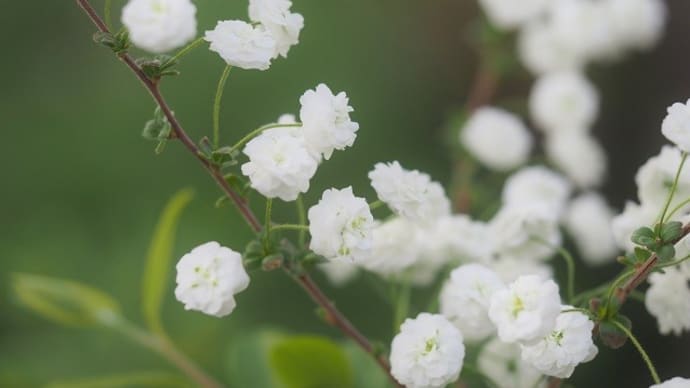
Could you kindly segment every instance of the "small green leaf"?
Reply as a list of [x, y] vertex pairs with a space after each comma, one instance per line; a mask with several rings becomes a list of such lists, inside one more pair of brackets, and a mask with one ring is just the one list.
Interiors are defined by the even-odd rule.
[[674, 258], [676, 253], [675, 250], [674, 246], [671, 244], [666, 244], [657, 250], [656, 253], [660, 260], [662, 261], [666, 261], [670, 260]]
[[165, 146], [160, 144], [161, 143], [166, 141], [170, 138], [172, 131], [172, 127], [166, 116], [163, 113], [159, 106], [155, 108], [154, 115], [154, 119], [147, 121], [142, 132], [142, 136], [146, 139], [160, 142], [157, 149], [158, 153]]
[[661, 239], [665, 242], [672, 242], [680, 237], [682, 233], [682, 222], [672, 221], [674, 222], [668, 222], [664, 224], [661, 228], [660, 235]]
[[284, 262], [284, 258], [282, 254], [278, 253], [266, 257], [262, 259], [261, 268], [265, 271], [272, 271], [280, 268]]
[[654, 232], [651, 228], [647, 227], [641, 227], [634, 231], [631, 237], [631, 241], [638, 245], [644, 246], [649, 248], [656, 244], [656, 237]]
[[350, 388], [354, 387], [353, 371], [350, 363], [342, 348], [333, 342], [325, 338], [316, 336], [295, 336], [278, 341], [271, 349], [269, 355], [269, 363], [277, 378], [286, 388]]
[[146, 323], [151, 330], [158, 333], [164, 333], [160, 317], [161, 307], [167, 286], [177, 225], [182, 211], [192, 199], [194, 193], [187, 188], [176, 193], [168, 202], [160, 217], [148, 250], [142, 282], [142, 310]]
[[127, 51], [130, 46], [129, 35], [127, 30], [123, 28], [115, 34], [108, 32], [102, 32], [100, 31], [93, 34], [93, 38], [94, 42], [102, 45], [109, 48], [116, 54], [121, 54]]
[[164, 76], [180, 75], [177, 70], [173, 70], [172, 68], [176, 63], [175, 61], [171, 61], [172, 57], [168, 55], [159, 55], [152, 58], [140, 58], [135, 61], [140, 67], [144, 73], [149, 79], [156, 80]]
[[251, 186], [249, 181], [235, 174], [228, 174], [223, 177], [233, 189], [235, 191], [242, 197], [246, 198], [249, 192]]
[[640, 247], [635, 247], [634, 254], [634, 256], [637, 262], [642, 262], [646, 261], [650, 257], [652, 253], [648, 250]]
[[119, 316], [120, 308], [118, 304], [112, 297], [97, 289], [72, 281], [38, 275], [20, 273], [12, 275], [12, 288], [20, 303], [47, 319], [69, 326], [84, 327], [102, 324], [106, 325], [112, 322], [115, 317]]

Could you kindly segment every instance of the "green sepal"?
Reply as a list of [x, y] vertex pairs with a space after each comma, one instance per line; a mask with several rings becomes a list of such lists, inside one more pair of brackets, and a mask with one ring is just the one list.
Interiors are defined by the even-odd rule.
[[[601, 341], [608, 347], [612, 349], [617, 349], [623, 346], [628, 341], [628, 335], [619, 328], [610, 320], [605, 320], [598, 323], [598, 335]], [[620, 315], [610, 319], [615, 319], [624, 326], [629, 329], [632, 327], [632, 323], [627, 317]]]
[[109, 32], [105, 32], [99, 31], [93, 34], [93, 39], [95, 43], [100, 44], [111, 49], [115, 54], [120, 55], [126, 52], [130, 48], [129, 34], [127, 30], [123, 28], [115, 34]]
[[172, 69], [178, 63], [175, 61], [171, 61], [172, 57], [168, 55], [158, 55], [150, 59], [146, 57], [137, 59], [136, 62], [140, 67], [143, 73], [151, 80], [157, 80], [165, 76], [174, 76], [179, 75], [179, 71]]

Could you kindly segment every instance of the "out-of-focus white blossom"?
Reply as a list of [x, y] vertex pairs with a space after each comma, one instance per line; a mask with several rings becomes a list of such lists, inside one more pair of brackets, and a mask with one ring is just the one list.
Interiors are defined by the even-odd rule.
[[535, 275], [544, 280], [553, 279], [553, 268], [545, 261], [513, 257], [504, 255], [485, 262], [487, 266], [497, 273], [504, 283], [508, 284], [513, 282], [522, 276], [529, 275]]
[[341, 92], [336, 95], [324, 84], [320, 84], [313, 90], [307, 90], [300, 98], [300, 117], [307, 146], [316, 154], [322, 155], [327, 161], [331, 156], [334, 150], [342, 150], [353, 145], [359, 127], [358, 123], [351, 121], [350, 114], [354, 109], [349, 105], [349, 100], [345, 92]]
[[421, 312], [415, 319], [406, 319], [400, 328], [399, 332], [392, 341], [390, 358], [391, 366], [391, 373], [396, 380], [407, 388], [442, 388], [458, 379], [464, 361], [465, 349], [461, 332], [443, 316]]
[[314, 252], [331, 260], [346, 260], [353, 261], [366, 259], [371, 254], [372, 246], [372, 230], [374, 226], [374, 221], [368, 204], [363, 198], [355, 197], [351, 187], [340, 189], [329, 189], [324, 192], [319, 202], [308, 210], [309, 228], [311, 236], [310, 247]]
[[614, 213], [601, 195], [594, 192], [589, 192], [580, 195], [571, 202], [565, 214], [564, 225], [569, 233], [573, 238], [583, 259], [589, 264], [596, 265], [608, 263], [614, 260], [618, 249], [616, 245], [611, 224]]
[[122, 16], [122, 22], [129, 32], [129, 38], [135, 46], [154, 53], [164, 53], [181, 46], [190, 41], [196, 34], [197, 27], [196, 14], [196, 8], [190, 0], [130, 0], [123, 9]]
[[665, 273], [654, 273], [649, 276], [648, 280], [651, 285], [646, 294], [645, 301], [645, 305], [647, 309], [657, 320], [660, 332], [665, 335], [672, 333], [676, 335], [681, 335], [683, 331], [690, 331], [690, 290], [688, 283], [690, 280], [687, 275], [675, 267], [664, 269]]
[[561, 175], [543, 166], [531, 166], [520, 169], [509, 177], [504, 184], [502, 195], [504, 206], [537, 206], [541, 205], [547, 207], [557, 214], [561, 214], [564, 209], [572, 189], [571, 184]]
[[530, 23], [522, 29], [518, 38], [518, 54], [523, 65], [535, 75], [564, 71], [581, 69], [584, 65], [585, 59], [572, 47], [568, 43], [561, 35], [556, 33], [552, 23], [542, 20], [538, 20]]
[[520, 357], [521, 350], [519, 344], [501, 342], [498, 338], [494, 338], [481, 348], [477, 361], [478, 369], [486, 376], [490, 378], [497, 388], [543, 388], [545, 384], [536, 385], [543, 375]]
[[[667, 200], [669, 193], [682, 159], [681, 152], [678, 148], [670, 146], [663, 146], [661, 152], [656, 156], [651, 157], [638, 171], [635, 177], [635, 181], [638, 189], [638, 196], [641, 202], [645, 206], [655, 208], [657, 212], [663, 207]], [[671, 204], [671, 208], [678, 204], [690, 196], [690, 162], [688, 167], [683, 169], [680, 174], [677, 189]]]
[[186, 310], [197, 310], [209, 315], [220, 317], [230, 314], [236, 306], [234, 295], [246, 289], [250, 280], [242, 264], [242, 259], [240, 254], [213, 241], [198, 246], [182, 257], [176, 266], [177, 273], [175, 295], [178, 300], [184, 304]]
[[318, 264], [318, 268], [325, 274], [330, 283], [337, 287], [341, 287], [345, 285], [355, 278], [359, 269], [356, 264], [352, 262], [344, 260], [334, 260], [324, 263]]
[[673, 378], [665, 381], [659, 384], [655, 384], [649, 387], [651, 388], [690, 388], [690, 379], [678, 377]]
[[575, 183], [579, 188], [588, 188], [595, 187], [601, 184], [606, 174], [607, 166], [606, 154], [602, 146], [590, 135], [584, 131], [565, 131], [548, 134], [545, 144], [546, 153], [549, 159]]
[[529, 98], [529, 109], [532, 117], [540, 129], [546, 132], [558, 132], [588, 128], [594, 121], [599, 111], [599, 95], [594, 86], [579, 72], [572, 71], [568, 72], [549, 73], [538, 78], [531, 91]]
[[561, 243], [561, 235], [558, 224], [557, 214], [549, 206], [526, 205], [524, 206], [505, 206], [496, 214], [489, 224], [489, 228], [494, 247], [494, 254], [500, 256], [507, 256], [525, 260], [541, 260], [550, 258]]
[[460, 132], [460, 140], [464, 147], [478, 160], [483, 164], [492, 169], [502, 171], [510, 170], [524, 164], [528, 158], [533, 145], [532, 136], [519, 117], [501, 109], [490, 107], [482, 107], [473, 113]]
[[685, 104], [679, 103], [675, 103], [667, 109], [667, 115], [662, 123], [662, 132], [665, 137], [672, 142], [682, 150], [686, 152], [690, 152], [690, 99]]
[[631, 201], [627, 201], [623, 212], [612, 219], [611, 227], [615, 241], [619, 248], [629, 252], [634, 250], [635, 245], [631, 240], [632, 233], [637, 229], [643, 226], [652, 225], [659, 210], [659, 209], [641, 205]]
[[375, 190], [379, 199], [387, 204], [390, 209], [397, 214], [414, 221], [428, 223], [450, 214], [450, 202], [445, 193], [443, 188], [438, 182], [432, 181], [429, 175], [415, 170], [406, 170], [395, 160], [391, 163], [377, 163], [372, 171], [368, 175], [372, 186]]
[[250, 179], [251, 186], [267, 198], [279, 198], [285, 201], [294, 201], [300, 193], [306, 192], [309, 188], [310, 179], [314, 176], [318, 166], [318, 162], [307, 149], [299, 128], [273, 128], [265, 131], [253, 139], [244, 147], [243, 153], [249, 157], [249, 161], [241, 166], [242, 173]]
[[375, 226], [372, 231], [372, 238], [373, 244], [372, 253], [366, 258], [361, 260], [357, 260], [357, 264], [366, 269], [376, 273], [384, 277], [399, 275], [414, 264], [417, 260], [420, 252], [417, 243], [417, 226], [405, 218], [396, 217]]
[[250, 0], [249, 5], [249, 17], [254, 22], [261, 23], [271, 34], [276, 42], [276, 49], [273, 57], [275, 58], [279, 55], [286, 57], [291, 46], [296, 45], [299, 41], [299, 34], [304, 25], [304, 19], [301, 14], [289, 12], [293, 2], [286, 0]]
[[616, 38], [607, 6], [606, 1], [578, 0], [554, 0], [551, 10], [551, 21], [553, 25], [553, 33], [558, 36], [561, 41], [580, 58], [584, 58], [588, 61], [594, 61], [607, 60], [619, 56], [623, 48]]
[[[577, 311], [561, 312], [556, 321], [556, 325], [551, 332], [535, 344], [527, 345], [522, 345], [522, 359], [546, 375], [564, 379], [570, 377], [579, 363], [591, 361], [599, 351], [592, 341], [592, 332], [594, 324], [587, 315]], [[572, 306], [563, 306], [565, 311]]]
[[561, 306], [558, 285], [552, 280], [544, 280], [534, 275], [527, 275], [519, 278], [505, 289], [498, 290], [492, 296], [489, 309], [489, 317], [497, 328], [499, 338], [505, 342], [520, 342], [525, 345], [538, 341], [552, 331], [555, 326], [557, 318], [561, 310]]
[[467, 341], [480, 341], [490, 335], [496, 330], [488, 316], [488, 310], [491, 298], [494, 292], [505, 287], [503, 283], [496, 273], [482, 265], [473, 263], [460, 266], [452, 271], [440, 294], [440, 312], [458, 327]]
[[511, 0], [480, 0], [479, 2], [492, 24], [501, 29], [513, 29], [517, 27], [541, 16], [548, 8], [551, 0], [522, 0], [518, 2]]
[[621, 46], [644, 50], [649, 49], [659, 41], [664, 31], [664, 27], [666, 22], [667, 12], [664, 2], [660, 0], [606, 0], [609, 18], [615, 34], [615, 38]]
[[248, 23], [237, 20], [230, 20], [226, 21], [219, 21], [214, 29], [206, 32], [204, 39], [210, 43], [210, 50], [217, 52], [226, 63], [233, 66], [245, 69], [252, 69], [265, 70], [269, 68], [276, 48], [276, 42], [272, 35], [264, 26], [260, 25], [254, 26]]

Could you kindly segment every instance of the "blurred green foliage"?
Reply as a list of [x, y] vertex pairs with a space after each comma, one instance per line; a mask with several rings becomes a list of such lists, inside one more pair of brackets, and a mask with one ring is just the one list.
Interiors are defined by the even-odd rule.
[[[4, 124], [0, 168], [3, 184], [0, 205], [0, 277], [0, 387], [33, 387], [61, 381], [93, 381], [86, 378], [131, 375], [141, 378], [163, 378], [176, 371], [156, 355], [105, 330], [79, 330], [58, 326], [18, 307], [9, 290], [10, 272], [23, 272], [70, 279], [96, 286], [119, 301], [127, 317], [140, 317], [141, 285], [148, 243], [166, 199], [182, 187], [192, 186], [198, 195], [182, 216], [172, 254], [175, 259], [202, 242], [216, 240], [239, 251], [252, 236], [230, 205], [217, 210], [213, 205], [220, 193], [192, 156], [172, 141], [161, 155], [154, 155], [154, 144], [141, 139], [141, 132], [155, 105], [124, 66], [91, 40], [92, 27], [73, 1], [49, 1], [37, 2], [6, 2], [0, 18], [2, 51], [0, 113]], [[358, 194], [374, 198], [365, 175], [376, 161], [398, 160], [405, 166], [429, 172], [435, 179], [448, 183], [450, 160], [441, 130], [448, 116], [464, 102], [477, 58], [466, 43], [468, 22], [478, 14], [473, 0], [294, 1], [294, 9], [307, 20], [299, 45], [291, 50], [289, 58], [277, 60], [268, 72], [238, 71], [231, 73], [223, 101], [221, 143], [232, 143], [253, 128], [276, 119], [281, 113], [297, 113], [299, 95], [320, 82], [347, 92], [361, 128], [354, 148], [337, 154], [321, 166], [306, 197], [307, 206], [315, 202], [324, 188], [352, 185]], [[646, 156], [658, 152], [658, 127], [665, 105], [690, 96], [687, 52], [687, 25], [682, 17], [671, 20], [670, 37], [657, 51], [605, 69], [594, 69], [593, 77], [603, 90], [603, 115], [596, 130], [612, 153], [612, 175], [606, 190], [618, 203], [635, 194], [631, 176]], [[238, 309], [225, 320], [185, 311], [173, 298], [171, 270], [169, 291], [164, 294], [163, 323], [185, 352], [220, 380], [236, 382], [237, 345], [258, 328], [266, 327], [297, 334], [314, 333], [340, 339], [337, 332], [320, 322], [309, 299], [281, 273], [253, 273], [250, 289], [238, 295]], [[225, 65], [216, 55], [200, 47], [182, 61], [180, 77], [164, 79], [163, 90], [178, 117], [194, 139], [211, 135], [211, 106], [217, 81]], [[325, 289], [369, 337], [386, 342], [390, 340], [391, 311], [362, 279], [346, 289]], [[623, 386], [646, 386], [646, 372], [633, 348], [615, 352], [603, 350], [597, 362], [580, 366], [574, 383], [584, 386], [613, 386], [605, 380], [614, 378]], [[630, 309], [641, 342], [652, 345], [650, 352], [664, 376], [682, 373], [689, 346], [687, 339], [660, 338], [651, 319], [635, 304]], [[198, 0], [199, 32], [213, 27], [217, 19], [246, 18], [246, 1]], [[506, 84], [505, 99], [524, 93], [529, 81], [520, 79]], [[294, 208], [277, 202], [274, 209], [277, 221], [293, 221]], [[583, 287], [608, 279], [616, 269], [608, 268], [581, 280]], [[690, 9], [685, 1], [674, 0], [670, 15], [687, 15]], [[241, 370], [252, 378], [265, 375], [259, 365]], [[245, 345], [245, 352], [259, 351], [253, 344]], [[117, 10], [125, 0], [112, 1]]]

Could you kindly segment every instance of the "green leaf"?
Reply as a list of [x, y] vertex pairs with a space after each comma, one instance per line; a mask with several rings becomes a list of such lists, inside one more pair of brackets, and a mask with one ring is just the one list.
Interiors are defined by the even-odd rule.
[[108, 32], [102, 32], [100, 31], [93, 34], [93, 38], [94, 42], [102, 45], [111, 49], [115, 53], [119, 55], [127, 51], [130, 46], [129, 35], [127, 30], [123, 28], [115, 34]]
[[286, 388], [349, 388], [354, 387], [353, 371], [350, 363], [342, 348], [335, 343], [323, 337], [313, 336], [294, 336], [278, 341], [271, 349], [269, 355], [269, 363], [277, 378]]
[[647, 260], [651, 255], [650, 251], [646, 249], [638, 247], [635, 247], [634, 253], [634, 257], [635, 257], [637, 262], [643, 262]]
[[190, 385], [180, 376], [164, 372], [139, 372], [137, 373], [130, 373], [107, 376], [86, 378], [75, 380], [54, 382], [47, 385], [46, 388], [127, 388], [129, 387], [174, 388], [190, 387]]
[[161, 153], [167, 141], [170, 137], [172, 133], [172, 127], [167, 118], [159, 107], [156, 107], [153, 119], [146, 122], [142, 134], [143, 137], [149, 140], [157, 141], [159, 142], [155, 150], [157, 154]]
[[641, 227], [634, 231], [631, 237], [631, 241], [638, 245], [644, 246], [650, 248], [656, 244], [656, 237], [654, 232], [651, 228], [647, 227]]
[[278, 332], [270, 330], [262, 330], [242, 334], [241, 336], [234, 336], [228, 350], [227, 365], [227, 379], [230, 386], [235, 387], [268, 388], [276, 388], [278, 385], [269, 365], [268, 358], [269, 349], [276, 343], [285, 337], [284, 335]]
[[662, 261], [666, 261], [670, 260], [674, 258], [676, 253], [675, 250], [674, 246], [671, 244], [666, 244], [657, 250], [656, 253], [660, 260]]
[[182, 211], [192, 199], [194, 193], [189, 189], [183, 189], [175, 194], [169, 201], [160, 217], [152, 238], [147, 255], [142, 282], [142, 309], [145, 321], [151, 330], [160, 334], [164, 333], [160, 317], [162, 301], [166, 291], [177, 225]]
[[[598, 329], [599, 336], [602, 342], [607, 346], [613, 349], [617, 349], [623, 346], [627, 341], [628, 337], [624, 332], [609, 320], [599, 322]], [[626, 317], [618, 314], [616, 317], [612, 318], [617, 320], [630, 330], [632, 324], [630, 320]]]
[[355, 372], [354, 377], [354, 386], [358, 388], [388, 388], [390, 385], [388, 378], [373, 358], [369, 354], [364, 352], [360, 347], [351, 342], [347, 342], [344, 346], [345, 352]]
[[668, 222], [664, 224], [661, 228], [660, 235], [661, 239], [665, 242], [672, 242], [680, 237], [682, 233], [682, 222], [672, 221], [674, 222]]
[[119, 314], [120, 308], [118, 304], [112, 297], [97, 289], [72, 281], [38, 275], [18, 273], [12, 276], [12, 288], [20, 303], [47, 319], [69, 326], [82, 327], [95, 326], [101, 324], [109, 325]]

